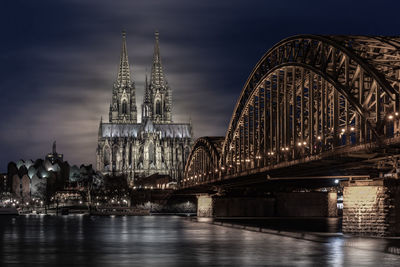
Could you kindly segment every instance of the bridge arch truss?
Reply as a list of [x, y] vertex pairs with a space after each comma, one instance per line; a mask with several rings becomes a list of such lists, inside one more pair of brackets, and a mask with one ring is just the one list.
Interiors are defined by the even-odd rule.
[[196, 183], [206, 183], [215, 179], [219, 177], [219, 170], [221, 150], [222, 144], [225, 138], [221, 137], [202, 137], [197, 139], [188, 157], [187, 165], [185, 166], [184, 181], [187, 184], [192, 183], [196, 180]]
[[220, 176], [236, 174], [246, 170], [279, 164], [284, 161], [291, 161], [333, 150], [337, 148], [375, 142], [398, 135], [399, 131], [400, 37], [332, 36], [300, 35], [284, 39], [268, 51], [254, 68], [245, 85], [237, 102], [224, 140], [219, 158], [219, 166]]

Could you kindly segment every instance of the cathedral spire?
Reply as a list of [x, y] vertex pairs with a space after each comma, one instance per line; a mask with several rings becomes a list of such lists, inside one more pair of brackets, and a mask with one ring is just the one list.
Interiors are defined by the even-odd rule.
[[152, 86], [153, 87], [157, 88], [166, 86], [166, 84], [163, 70], [161, 60], [159, 48], [159, 33], [157, 30], [155, 33], [155, 42], [153, 58], [152, 69], [151, 75], [150, 82]]
[[117, 85], [121, 86], [122, 87], [129, 86], [131, 82], [130, 77], [130, 72], [126, 42], [126, 33], [124, 30], [122, 33], [122, 45], [120, 58], [120, 62], [118, 72], [117, 81]]

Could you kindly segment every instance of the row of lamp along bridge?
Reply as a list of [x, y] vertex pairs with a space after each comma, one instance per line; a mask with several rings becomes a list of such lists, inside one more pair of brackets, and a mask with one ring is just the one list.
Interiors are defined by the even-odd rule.
[[[294, 159], [296, 154], [305, 157], [324, 151], [322, 142], [322, 136], [316, 136], [316, 141], [310, 150], [310, 145], [305, 141], [298, 141], [296, 145], [288, 147], [282, 147], [277, 151], [274, 150], [267, 152], [265, 156], [259, 154], [251, 158], [248, 158], [236, 161], [236, 169], [235, 164], [225, 165], [221, 164], [214, 169], [207, 172], [197, 173], [189, 177], [185, 177], [182, 181], [181, 186], [186, 187], [195, 186], [216, 178], [218, 178], [235, 173], [237, 169], [246, 170], [267, 166], [271, 166], [282, 160], [287, 161]], [[352, 125], [347, 129], [342, 127], [338, 135], [341, 140], [343, 137], [351, 139], [355, 134], [356, 128]], [[398, 129], [399, 119], [399, 113], [395, 111], [395, 113], [387, 115], [387, 124], [394, 126], [393, 129]], [[398, 136], [399, 132], [394, 133], [394, 135]]]

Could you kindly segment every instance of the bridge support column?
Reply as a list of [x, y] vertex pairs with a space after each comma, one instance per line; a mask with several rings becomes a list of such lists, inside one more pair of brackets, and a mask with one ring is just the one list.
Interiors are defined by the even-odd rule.
[[213, 197], [210, 195], [207, 194], [203, 195], [198, 195], [197, 198], [197, 216], [200, 217], [213, 217], [214, 212], [213, 205], [214, 207], [213, 201]]
[[400, 181], [393, 179], [383, 180], [378, 180], [350, 181], [342, 183], [344, 187], [343, 194], [343, 232], [360, 235], [383, 236], [387, 236], [400, 235]]

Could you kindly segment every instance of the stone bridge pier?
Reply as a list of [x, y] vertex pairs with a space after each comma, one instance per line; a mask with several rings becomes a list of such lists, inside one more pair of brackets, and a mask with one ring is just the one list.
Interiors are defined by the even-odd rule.
[[384, 236], [396, 236], [400, 235], [400, 181], [397, 179], [379, 179], [375, 180], [359, 180], [342, 182], [343, 190], [343, 232], [352, 234], [361, 235]]

